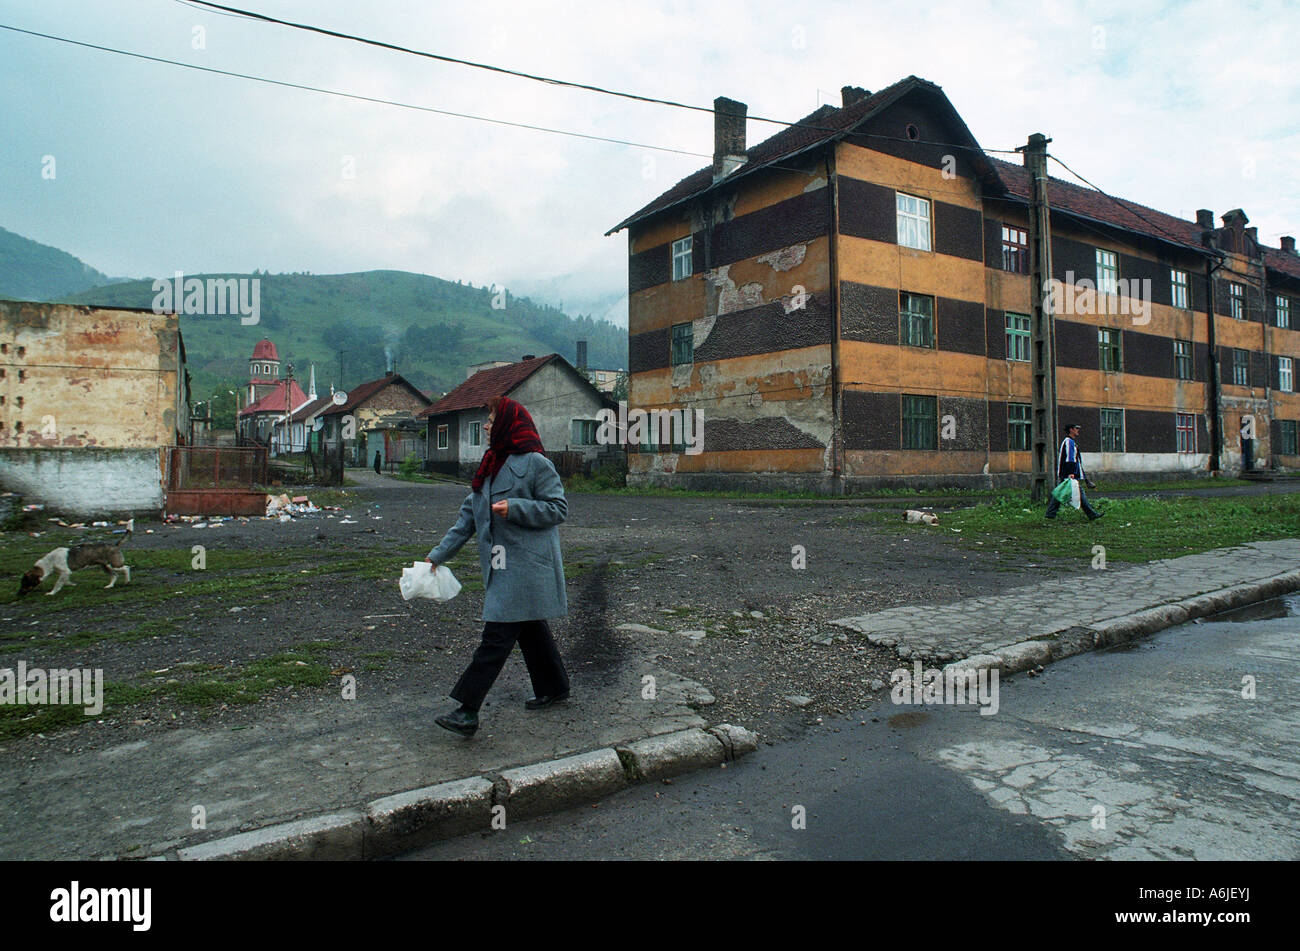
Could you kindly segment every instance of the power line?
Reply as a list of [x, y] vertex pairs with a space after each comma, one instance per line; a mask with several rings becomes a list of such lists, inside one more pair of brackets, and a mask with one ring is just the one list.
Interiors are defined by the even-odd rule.
[[[662, 105], [715, 115], [717, 111], [711, 106], [703, 106], [606, 88], [600, 86], [533, 74], [508, 68], [420, 50], [309, 24], [289, 21], [256, 12], [202, 0], [186, 0], [188, 5], [198, 5], [212, 10], [267, 23], [318, 34], [446, 63], [465, 66], [543, 83], [549, 85], [571, 88], [657, 105]], [[752, 121], [838, 134], [845, 130], [747, 114], [746, 118]], [[859, 136], [955, 148], [971, 148], [964, 145], [866, 133], [853, 133]], [[1016, 150], [984, 149], [983, 151], [1004, 154], [1015, 154]]]
[[0, 23], [0, 29], [81, 47], [194, 70], [360, 101], [391, 106], [511, 127], [627, 146], [703, 158], [712, 158], [709, 154], [541, 126], [498, 119], [358, 94], [199, 65], [91, 43], [20, 28]]
[[1185, 247], [1191, 247], [1200, 250], [1205, 250], [1197, 245], [1192, 245], [1162, 228], [1129, 205], [1110, 195], [1091, 182], [1054, 155], [1048, 154], [1050, 158], [1071, 174], [1119, 207], [1143, 221], [1151, 227], [1175, 243]]

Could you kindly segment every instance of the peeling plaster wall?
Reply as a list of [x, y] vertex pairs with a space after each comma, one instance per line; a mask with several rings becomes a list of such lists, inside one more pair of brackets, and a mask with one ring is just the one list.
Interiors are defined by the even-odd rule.
[[0, 448], [154, 448], [174, 444], [188, 425], [180, 351], [179, 325], [175, 315], [74, 305], [0, 301], [0, 397]]

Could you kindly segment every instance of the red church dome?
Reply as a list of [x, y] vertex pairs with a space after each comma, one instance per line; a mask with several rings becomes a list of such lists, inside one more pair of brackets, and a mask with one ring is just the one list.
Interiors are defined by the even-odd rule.
[[269, 360], [278, 361], [278, 356], [276, 348], [272, 341], [266, 338], [264, 338], [256, 344], [253, 352], [252, 359], [257, 360]]

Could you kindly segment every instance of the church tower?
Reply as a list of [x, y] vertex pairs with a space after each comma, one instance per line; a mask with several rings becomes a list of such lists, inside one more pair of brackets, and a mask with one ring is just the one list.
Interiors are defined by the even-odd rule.
[[256, 344], [250, 362], [250, 376], [247, 405], [250, 405], [257, 400], [276, 389], [280, 376], [280, 363], [275, 345], [269, 339], [265, 338]]

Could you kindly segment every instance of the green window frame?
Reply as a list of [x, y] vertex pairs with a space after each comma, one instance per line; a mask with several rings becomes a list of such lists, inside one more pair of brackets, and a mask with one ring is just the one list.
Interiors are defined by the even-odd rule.
[[1120, 331], [1112, 328], [1099, 328], [1098, 333], [1099, 355], [1099, 369], [1105, 372], [1122, 372], [1122, 355]]
[[1181, 340], [1174, 340], [1174, 358], [1176, 378], [1180, 380], [1193, 380], [1193, 349], [1191, 341]]
[[937, 398], [933, 396], [902, 395], [902, 449], [929, 450], [937, 449]]
[[1118, 258], [1117, 252], [1096, 248], [1096, 263], [1097, 279], [1096, 290], [1098, 294], [1117, 294], [1119, 273]]
[[1298, 425], [1296, 420], [1279, 420], [1279, 447], [1277, 451], [1278, 455], [1286, 455], [1293, 456], [1300, 455], [1297, 444], [1297, 433]]
[[1285, 329], [1290, 327], [1290, 299], [1282, 296], [1276, 296], [1276, 310], [1275, 325], [1279, 328]]
[[934, 349], [934, 298], [929, 296], [900, 292], [899, 302], [900, 312], [900, 344], [910, 346]]
[[1124, 452], [1124, 409], [1102, 409], [1100, 413], [1101, 421], [1101, 452]]
[[693, 363], [693, 322], [687, 322], [673, 325], [671, 329], [671, 361], [673, 366]]
[[1031, 362], [1031, 318], [1027, 315], [1010, 312], [1006, 312], [1005, 318], [1007, 359], [1012, 361], [1025, 362]]
[[571, 419], [571, 432], [572, 444], [578, 446], [588, 446], [596, 444], [596, 435], [599, 421], [584, 419]]
[[1249, 386], [1249, 362], [1248, 351], [1241, 349], [1233, 349], [1232, 381], [1234, 385]]
[[1010, 451], [1029, 451], [1032, 446], [1032, 408], [1030, 404], [1007, 403], [1008, 431], [1008, 445]]

